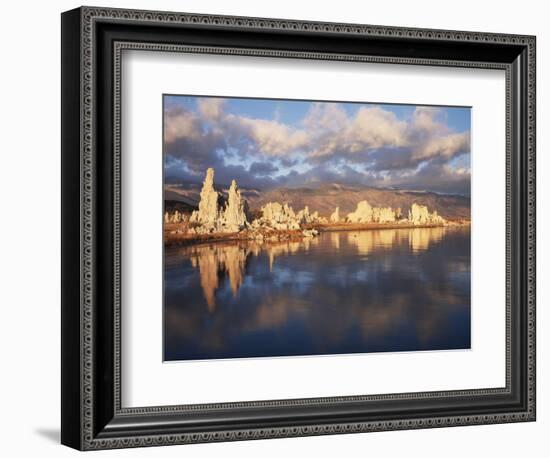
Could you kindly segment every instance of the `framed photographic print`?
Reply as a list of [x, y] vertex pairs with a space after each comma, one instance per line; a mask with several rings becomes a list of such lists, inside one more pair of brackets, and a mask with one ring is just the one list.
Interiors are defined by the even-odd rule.
[[527, 36], [83, 7], [62, 14], [62, 444], [83, 450], [528, 421], [535, 420], [535, 37]]

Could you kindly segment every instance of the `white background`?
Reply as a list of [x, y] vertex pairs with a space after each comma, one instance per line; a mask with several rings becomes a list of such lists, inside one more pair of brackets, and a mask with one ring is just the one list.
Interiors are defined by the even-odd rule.
[[[2, 217], [0, 221], [1, 316], [0, 323], [0, 345], [2, 360], [0, 395], [2, 441], [0, 451], [4, 456], [69, 456], [77, 453], [57, 444], [59, 436], [60, 258], [60, 140], [59, 120], [60, 76], [60, 12], [80, 5], [72, 1], [45, 2], [29, 1], [22, 4], [13, 2], [3, 5], [1, 34], [2, 60], [0, 95], [1, 134], [0, 139], [0, 193]], [[544, 178], [550, 172], [549, 135], [543, 128], [550, 122], [550, 97], [546, 81], [550, 79], [548, 12], [543, 11], [544, 3], [537, 0], [447, 3], [436, 1], [405, 1], [362, 3], [352, 0], [298, 2], [294, 0], [272, 2], [207, 0], [171, 1], [120, 0], [113, 2], [97, 1], [99, 5], [135, 8], [152, 8], [181, 11], [382, 24], [390, 25], [533, 34], [538, 35], [538, 210], [538, 387], [538, 422], [532, 423], [291, 439], [103, 452], [109, 456], [187, 456], [198, 457], [231, 456], [296, 456], [300, 454], [327, 456], [361, 454], [375, 456], [463, 457], [489, 453], [494, 456], [513, 457], [525, 455], [544, 456], [550, 424], [550, 397], [544, 387], [549, 385], [548, 361], [550, 316], [546, 306], [550, 298], [548, 285], [550, 245], [545, 235], [550, 219], [548, 215], [550, 180]]]
[[[132, 51], [123, 56], [122, 125], [122, 212], [122, 264], [122, 405], [126, 407], [296, 398], [503, 387], [505, 383], [505, 86], [503, 71], [338, 62], [321, 62], [300, 60]], [[190, 361], [162, 364], [162, 217], [162, 93], [180, 93], [265, 97], [343, 100], [382, 101], [390, 103], [435, 104], [472, 107], [472, 317], [472, 346], [470, 350], [385, 353], [277, 358], [249, 358], [219, 361]]]

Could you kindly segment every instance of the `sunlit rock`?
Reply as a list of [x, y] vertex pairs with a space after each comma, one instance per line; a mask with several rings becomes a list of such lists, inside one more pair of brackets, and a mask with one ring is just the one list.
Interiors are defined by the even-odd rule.
[[435, 224], [445, 224], [446, 220], [441, 216], [434, 210], [434, 211], [431, 215], [431, 221]]
[[306, 224], [311, 223], [311, 216], [309, 212], [309, 208], [307, 205], [295, 215], [300, 225], [301, 224]]
[[214, 188], [214, 168], [208, 168], [200, 195], [199, 210], [193, 212], [191, 218], [191, 222], [197, 222], [203, 225], [209, 226], [213, 229], [217, 227], [220, 214], [220, 204], [221, 196]]
[[436, 224], [441, 225], [445, 224], [445, 219], [438, 215], [437, 211], [430, 213], [427, 206], [417, 204], [413, 203], [410, 210], [409, 209], [408, 218], [409, 222], [415, 225], [421, 225]]
[[413, 203], [409, 211], [408, 216], [408, 220], [415, 225], [426, 224], [428, 220], [429, 213], [427, 207], [419, 204]]
[[371, 207], [369, 203], [365, 200], [358, 203], [357, 208], [354, 213], [349, 213], [347, 217], [348, 222], [355, 223], [369, 223], [371, 222], [384, 224], [396, 222], [401, 216], [401, 209], [394, 210], [390, 207]]
[[375, 210], [377, 214], [373, 219], [375, 222], [382, 223], [391, 223], [396, 221], [396, 213], [389, 207], [385, 208], [377, 208], [373, 209]]
[[347, 220], [352, 223], [368, 223], [373, 221], [373, 209], [367, 201], [364, 200], [359, 202], [355, 211], [347, 215]]
[[330, 220], [331, 222], [336, 223], [340, 222], [339, 206], [338, 208], [337, 206], [335, 210], [330, 216]]
[[190, 232], [197, 234], [206, 234], [220, 232], [238, 232], [247, 227], [248, 223], [248, 205], [245, 199], [243, 198], [235, 180], [232, 181], [225, 206], [223, 197], [214, 187], [214, 169], [208, 168], [200, 195], [199, 209], [193, 212], [189, 221], [198, 225], [190, 228]]
[[165, 224], [176, 223], [181, 223], [187, 221], [187, 217], [184, 212], [180, 212], [177, 210], [171, 214], [169, 212], [165, 212], [164, 216], [164, 220]]
[[301, 229], [302, 225], [314, 223], [326, 223], [326, 218], [318, 216], [318, 212], [310, 213], [307, 206], [302, 210], [297, 213], [294, 212], [293, 208], [286, 203], [282, 204], [275, 202], [270, 202], [261, 207], [262, 217], [252, 222], [252, 228], [256, 228], [267, 227], [279, 230], [297, 230]]
[[325, 217], [321, 217], [317, 211], [310, 212], [309, 207], [306, 205], [303, 210], [300, 210], [296, 215], [297, 221], [298, 219], [299, 224], [325, 223], [328, 221]]
[[225, 232], [238, 232], [247, 226], [248, 220], [247, 216], [248, 210], [247, 202], [241, 196], [240, 190], [238, 189], [236, 181], [233, 180], [229, 189], [227, 205], [223, 214], [220, 222]]
[[319, 233], [316, 229], [305, 229], [307, 230], [303, 230], [302, 233], [304, 236], [305, 237], [315, 237], [320, 234]]
[[281, 204], [277, 202], [269, 202], [261, 208], [262, 216], [258, 224], [264, 224], [272, 228], [282, 230], [296, 230], [300, 229], [300, 225], [299, 220], [293, 209], [287, 204]]
[[311, 223], [327, 223], [327, 218], [323, 217], [319, 215], [318, 211], [313, 211], [315, 212], [311, 213], [310, 220]]

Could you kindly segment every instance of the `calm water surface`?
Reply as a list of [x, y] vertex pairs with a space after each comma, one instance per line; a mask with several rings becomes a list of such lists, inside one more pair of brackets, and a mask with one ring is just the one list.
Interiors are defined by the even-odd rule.
[[181, 248], [168, 248], [165, 252], [165, 304], [164, 355], [166, 361], [199, 359], [428, 350], [470, 348], [470, 228], [416, 228], [322, 233], [319, 237], [290, 242], [238, 242], [205, 244]]

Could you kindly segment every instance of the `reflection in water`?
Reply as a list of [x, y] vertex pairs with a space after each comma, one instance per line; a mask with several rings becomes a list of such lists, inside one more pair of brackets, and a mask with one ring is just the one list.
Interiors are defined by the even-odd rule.
[[348, 232], [347, 236], [348, 244], [356, 246], [359, 253], [366, 256], [376, 249], [391, 248], [395, 243], [399, 243], [398, 235], [400, 230], [394, 229], [386, 229], [388, 230], [364, 231], [356, 231]]
[[339, 250], [340, 248], [340, 232], [336, 231], [338, 232], [333, 232], [330, 234], [331, 238], [331, 242], [332, 246], [335, 250]]
[[190, 250], [188, 255], [193, 267], [198, 268], [200, 275], [200, 282], [208, 307], [209, 311], [213, 311], [215, 307], [215, 292], [219, 285], [219, 273], [223, 273], [228, 277], [232, 293], [236, 296], [239, 288], [243, 282], [246, 259], [250, 252], [247, 248], [243, 249], [237, 245], [229, 245], [223, 246], [215, 245], [197, 246]]
[[165, 255], [165, 359], [169, 360], [288, 355], [470, 348], [470, 233], [468, 228], [414, 228], [322, 233], [318, 238], [286, 242], [262, 242], [248, 241], [224, 242], [167, 249]]
[[414, 228], [409, 231], [409, 237], [408, 237], [410, 246], [413, 252], [417, 253], [429, 249], [430, 244], [434, 244], [438, 242], [443, 238], [446, 229], [443, 227], [434, 227], [432, 228]]

